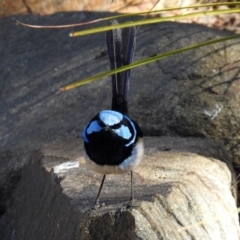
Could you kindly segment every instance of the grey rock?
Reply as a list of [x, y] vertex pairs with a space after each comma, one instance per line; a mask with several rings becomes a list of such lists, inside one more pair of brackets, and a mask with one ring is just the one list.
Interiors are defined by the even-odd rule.
[[[78, 80], [109, 69], [104, 34], [91, 35], [79, 38], [68, 38], [69, 30], [60, 30], [32, 29], [15, 26], [16, 20], [34, 24], [50, 25], [86, 21], [102, 17], [103, 14], [96, 15], [88, 13], [65, 13], [45, 17], [31, 16], [17, 16], [10, 18], [1, 19], [0, 40], [1, 62], [0, 68], [1, 74], [0, 110], [1, 118], [0, 132], [2, 149], [20, 148], [29, 149], [40, 149], [67, 138], [79, 137], [81, 131], [90, 118], [100, 110], [109, 108], [110, 98], [110, 88], [109, 79], [104, 79], [68, 92], [56, 94], [59, 88]], [[137, 119], [146, 136], [175, 135], [205, 137], [211, 139], [225, 147], [236, 163], [238, 162], [238, 98], [238, 72], [239, 67], [237, 62], [227, 66], [237, 57], [238, 40], [209, 46], [177, 55], [137, 69], [132, 70], [130, 97], [130, 112], [133, 119]], [[211, 29], [203, 26], [177, 23], [165, 23], [140, 27], [137, 38], [136, 60], [211, 39], [228, 36], [232, 33]]]
[[[110, 79], [104, 79], [68, 92], [56, 94], [59, 88], [78, 80], [109, 69], [104, 34], [92, 35], [79, 38], [69, 38], [68, 33], [74, 30], [52, 30], [23, 28], [14, 24], [17, 19], [24, 22], [41, 25], [52, 25], [85, 21], [102, 17], [107, 14], [73, 13], [65, 13], [42, 17], [29, 15], [0, 19], [0, 63], [1, 78], [0, 103], [0, 123], [1, 149], [19, 148], [23, 149], [40, 149], [64, 139], [79, 137], [81, 131], [86, 124], [97, 112], [110, 107]], [[204, 137], [211, 139], [224, 146], [237, 164], [239, 159], [238, 136], [239, 101], [238, 92], [239, 63], [235, 61], [238, 55], [238, 39], [205, 47], [174, 56], [145, 66], [132, 71], [130, 95], [130, 112], [133, 119], [137, 119], [146, 136], [174, 135]], [[228, 36], [232, 33], [211, 29], [200, 25], [173, 23], [164, 23], [141, 27], [137, 36], [136, 60], [219, 37]]]
[[15, 189], [20, 179], [21, 175], [21, 168], [30, 160], [27, 158], [27, 154], [16, 152], [18, 151], [12, 151], [8, 150], [10, 151], [1, 151], [0, 154], [0, 216], [6, 211], [7, 205], [9, 205], [11, 201], [11, 197], [12, 193]]
[[[0, 181], [0, 206], [3, 212], [8, 198], [8, 205], [12, 206], [2, 220], [6, 236], [32, 236], [37, 233], [31, 221], [40, 221], [40, 237], [55, 235], [51, 239], [64, 239], [64, 229], [70, 224], [78, 233], [89, 220], [84, 212], [90, 206], [89, 199], [93, 199], [97, 188], [95, 184], [100, 178], [87, 171], [76, 170], [74, 177], [67, 182], [68, 177], [64, 176], [60, 186], [61, 173], [55, 180], [52, 174], [45, 170], [64, 162], [77, 159], [82, 154], [81, 131], [87, 123], [97, 112], [110, 107], [110, 79], [104, 79], [71, 91], [57, 94], [58, 89], [72, 82], [109, 69], [104, 34], [87, 36], [73, 39], [68, 37], [70, 30], [60, 30], [32, 29], [15, 26], [15, 20], [31, 23], [50, 25], [86, 21], [106, 16], [106, 14], [81, 13], [58, 14], [44, 17], [28, 15], [4, 18], [0, 20], [0, 117], [0, 163], [2, 167]], [[147, 140], [147, 158], [160, 163], [154, 167], [162, 174], [164, 162], [170, 162], [169, 171], [175, 173], [182, 182], [174, 184], [168, 179], [172, 193], [180, 196], [178, 189], [183, 190], [180, 198], [186, 203], [187, 189], [197, 196], [202, 190], [213, 206], [213, 212], [219, 212], [216, 208], [226, 201], [229, 208], [237, 210], [231, 194], [230, 184], [235, 187], [234, 174], [230, 158], [237, 166], [239, 162], [238, 126], [239, 112], [238, 80], [239, 76], [239, 62], [234, 62], [238, 55], [238, 39], [202, 48], [156, 62], [132, 71], [130, 97], [129, 101], [131, 117], [137, 120], [143, 131], [145, 136], [184, 136], [189, 138], [172, 140], [182, 154], [172, 152], [175, 148], [159, 143], [166, 140], [160, 137], [157, 144]], [[173, 23], [163, 23], [139, 28], [137, 39], [136, 60], [200, 42], [213, 38], [227, 36], [232, 33], [215, 30], [196, 25]], [[156, 211], [164, 211], [158, 204], [167, 204], [172, 195], [168, 194], [161, 198], [163, 182], [151, 178], [155, 173], [142, 176], [139, 170], [137, 184], [143, 180], [145, 188], [139, 189], [141, 204], [134, 216], [134, 210], [124, 213], [124, 220], [132, 223], [133, 219], [141, 219], [151, 226], [145, 231], [152, 235], [153, 223], [146, 214], [144, 219], [139, 214], [148, 209], [146, 201], [150, 201]], [[204, 187], [196, 180], [196, 186], [190, 182], [187, 187], [181, 174], [192, 167], [193, 175], [202, 170]], [[118, 190], [116, 180], [109, 180], [114, 187], [114, 201], [122, 201], [126, 191]], [[34, 162], [35, 157], [29, 157], [27, 153], [37, 149], [43, 153], [43, 167], [39, 167], [38, 161]], [[220, 145], [213, 145], [200, 139], [197, 146], [190, 147], [191, 136], [211, 139]], [[136, 238], [144, 239], [141, 224], [133, 226]], [[200, 198], [191, 196], [195, 206], [205, 206], [204, 201]], [[57, 219], [66, 219], [58, 234], [53, 226], [62, 226], [53, 221]], [[32, 227], [28, 234], [20, 225], [24, 221]], [[13, 199], [9, 198], [21, 175], [22, 177]], [[151, 193], [145, 197], [144, 190], [154, 182], [156, 187], [149, 187]], [[236, 215], [235, 213], [231, 232], [236, 233]], [[225, 234], [224, 229], [216, 227], [216, 234]], [[203, 218], [196, 214], [193, 222], [199, 222]], [[74, 199], [81, 203], [78, 207], [71, 205]], [[107, 208], [106, 222], [112, 217]], [[167, 156], [159, 151], [171, 149]], [[221, 166], [222, 172], [217, 170], [212, 166]], [[82, 181], [84, 174], [89, 174], [86, 181]], [[102, 199], [109, 205], [116, 203]], [[202, 214], [210, 214], [206, 207]], [[158, 228], [159, 236], [166, 237]], [[45, 232], [50, 225], [54, 230]], [[210, 233], [206, 229], [206, 240]], [[80, 197], [76, 199], [70, 194], [76, 195]], [[84, 201], [81, 196], [89, 196]], [[231, 211], [226, 207], [223, 212]], [[224, 190], [217, 184], [224, 185]], [[70, 216], [73, 222], [68, 223]], [[21, 171], [23, 164], [27, 166]], [[210, 180], [209, 186], [205, 180]], [[106, 216], [100, 212], [100, 217]], [[190, 224], [184, 221], [184, 226]], [[121, 234], [117, 229], [115, 234]], [[193, 151], [196, 155], [188, 154]], [[58, 183], [51, 185], [54, 180]], [[216, 193], [219, 189], [222, 194]]]
[[[232, 175], [226, 163], [211, 156], [226, 159], [226, 153], [218, 146], [210, 141], [191, 138], [186, 139], [166, 137], [158, 138], [151, 138], [145, 137], [146, 154], [142, 162], [135, 172], [135, 183], [134, 187], [137, 200], [132, 208], [122, 212], [119, 210], [124, 202], [128, 201], [130, 194], [130, 175], [108, 175], [99, 200], [104, 206], [97, 210], [90, 210], [94, 203], [100, 182], [101, 176], [86, 169], [82, 154], [77, 160], [64, 158], [59, 154], [62, 150], [54, 151], [55, 155], [45, 155], [35, 152], [30, 155], [31, 163], [25, 166], [22, 171], [22, 176], [14, 196], [14, 200], [8, 211], [2, 218], [0, 223], [3, 240], [13, 239], [49, 239], [53, 240], [68, 239], [175, 239], [220, 239], [239, 240], [239, 228], [237, 208], [231, 190], [233, 186]], [[206, 153], [208, 147], [208, 158], [198, 155], [195, 151]]]

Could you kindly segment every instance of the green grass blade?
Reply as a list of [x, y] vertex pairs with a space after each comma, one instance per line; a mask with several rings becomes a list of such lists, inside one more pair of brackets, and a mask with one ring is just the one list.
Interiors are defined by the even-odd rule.
[[96, 28], [79, 31], [70, 34], [71, 38], [72, 37], [82, 36], [92, 34], [103, 32], [114, 29], [119, 28], [125, 28], [135, 26], [144, 25], [163, 22], [179, 20], [188, 18], [204, 16], [209, 16], [223, 14], [235, 13], [240, 12], [240, 8], [236, 8], [232, 9], [217, 10], [211, 11], [204, 11], [193, 13], [186, 14], [174, 16], [166, 17], [161, 17], [146, 19], [141, 20], [137, 21], [123, 23], [116, 25], [112, 25], [104, 26]]
[[171, 51], [141, 60], [114, 70], [109, 71], [101, 73], [85, 79], [76, 82], [68, 85], [58, 90], [61, 91], [65, 91], [84, 85], [97, 80], [97, 79], [109, 76], [113, 74], [121, 72], [130, 69], [142, 66], [143, 65], [159, 60], [177, 54], [187, 51], [205, 46], [212, 44], [229, 40], [239, 38], [240, 34], [235, 35], [222, 38], [207, 41], [187, 47]]
[[136, 13], [132, 13], [117, 15], [110, 17], [108, 17], [100, 19], [102, 21], [107, 21], [109, 20], [123, 18], [136, 16], [148, 14], [158, 14], [164, 12], [178, 10], [188, 9], [205, 7], [209, 7], [226, 6], [230, 6], [239, 5], [240, 3], [240, 2], [236, 1], [237, 2], [225, 2], [215, 3], [201, 4], [193, 5], [182, 7], [178, 7], [161, 9], [157, 10], [140, 12]]

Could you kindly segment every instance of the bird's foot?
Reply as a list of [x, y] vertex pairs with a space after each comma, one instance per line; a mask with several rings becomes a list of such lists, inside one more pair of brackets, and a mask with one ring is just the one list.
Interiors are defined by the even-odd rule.
[[96, 200], [95, 204], [92, 208], [92, 210], [95, 210], [100, 208], [101, 206], [99, 202], [99, 200]]
[[123, 204], [120, 210], [122, 212], [128, 209], [133, 205], [136, 200], [137, 199], [131, 198], [127, 203]]

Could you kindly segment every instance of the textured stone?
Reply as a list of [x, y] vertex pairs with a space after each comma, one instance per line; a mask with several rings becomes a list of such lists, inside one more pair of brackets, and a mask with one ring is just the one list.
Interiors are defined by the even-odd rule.
[[[119, 212], [119, 208], [130, 198], [130, 175], [108, 175], [101, 194], [100, 201], [104, 206], [97, 210], [90, 210], [94, 202], [102, 176], [92, 172], [85, 168], [85, 162], [81, 154], [77, 160], [63, 158], [58, 154], [64, 150], [61, 146], [58, 151], [48, 152], [48, 155], [42, 155], [36, 152], [30, 155], [31, 163], [23, 168], [21, 180], [15, 193], [13, 201], [8, 211], [1, 219], [1, 239], [5, 240], [12, 239], [93, 239], [169, 239], [222, 239], [235, 240], [239, 239], [239, 232], [238, 215], [234, 198], [231, 193], [233, 184], [231, 172], [224, 161], [228, 161], [226, 153], [218, 145], [206, 140], [190, 138], [186, 139], [165, 137], [159, 138], [151, 138], [145, 137], [146, 154], [142, 162], [135, 172], [135, 195], [138, 200], [130, 210]], [[209, 154], [208, 158], [198, 155], [195, 151]], [[218, 156], [221, 161], [211, 157], [213, 155]]]
[[[79, 38], [68, 38], [69, 30], [39, 30], [20, 27], [14, 25], [16, 19], [33, 24], [59, 24], [86, 21], [104, 16], [87, 13], [70, 13], [45, 17], [29, 16], [21, 16], [13, 18], [5, 18], [0, 21], [0, 38], [1, 62], [0, 69], [2, 78], [0, 96], [0, 113], [2, 117], [0, 123], [1, 148], [7, 150], [13, 147], [29, 149], [46, 147], [62, 139], [79, 137], [80, 133], [84, 126], [97, 112], [110, 106], [110, 84], [109, 79], [104, 79], [68, 92], [57, 94], [58, 89], [70, 83], [109, 69], [105, 40], [104, 34], [92, 35]], [[138, 121], [145, 135], [152, 136], [173, 135], [205, 137], [211, 139], [225, 147], [233, 158], [236, 164], [240, 162], [239, 140], [239, 121], [240, 111], [238, 107], [240, 103], [239, 94], [239, 63], [234, 61], [238, 56], [238, 40], [208, 46], [195, 50], [190, 51], [152, 63], [132, 71], [129, 103], [131, 117]], [[137, 47], [135, 57], [135, 61], [161, 53], [187, 46], [218, 37], [229, 36], [229, 32], [220, 31], [196, 25], [173, 23], [165, 23], [141, 27], [137, 34]]]
[[[4, 212], [7, 198], [11, 207], [11, 193], [21, 175], [21, 168], [29, 161], [28, 152], [39, 150], [49, 159], [42, 169], [36, 164], [26, 167], [23, 178], [15, 196], [19, 199], [24, 185], [28, 189], [28, 184], [39, 180], [43, 170], [44, 179], [29, 190], [24, 196], [34, 194], [34, 190], [42, 192], [45, 184], [51, 190], [48, 183], [49, 173], [45, 173], [48, 164], [50, 168], [63, 162], [77, 159], [82, 154], [81, 131], [86, 124], [97, 112], [110, 106], [110, 94], [111, 88], [109, 79], [104, 79], [71, 91], [57, 94], [59, 88], [69, 83], [109, 69], [104, 34], [87, 36], [73, 39], [68, 37], [70, 30], [64, 29], [60, 30], [32, 29], [15, 26], [15, 20], [41, 25], [58, 24], [87, 21], [105, 16], [107, 14], [73, 13], [42, 17], [29, 15], [0, 19], [0, 70], [1, 74], [0, 89], [0, 153], [1, 175], [0, 179], [1, 211]], [[234, 62], [238, 55], [238, 41], [235, 40], [198, 49], [150, 64], [132, 71], [129, 104], [131, 117], [137, 120], [143, 131], [145, 136], [180, 135], [188, 138], [184, 140], [172, 140], [181, 153], [185, 148], [186, 155], [155, 155], [151, 158], [151, 152], [146, 153], [149, 159], [169, 159], [170, 163], [182, 161], [185, 168], [190, 164], [185, 164], [188, 158], [200, 162], [197, 171], [204, 170], [205, 179], [213, 181], [213, 186], [224, 185], [225, 200], [235, 209], [230, 193], [231, 179], [234, 175], [229, 157], [219, 157], [225, 150], [218, 145], [210, 146], [208, 142], [202, 147], [199, 141], [193, 152], [206, 158], [189, 154], [193, 147], [185, 142], [191, 136], [211, 139], [223, 146], [234, 160], [235, 166], [240, 162], [238, 147], [239, 121], [239, 62]], [[218, 37], [227, 36], [231, 33], [210, 29], [202, 26], [176, 23], [165, 23], [142, 27], [138, 32], [137, 38], [136, 61], [141, 59], [174, 49], [185, 47], [198, 42]], [[89, 199], [94, 199], [97, 189], [95, 183], [100, 181], [98, 176], [88, 172], [90, 177], [88, 181], [92, 188], [88, 199], [81, 202], [79, 209], [86, 210], [90, 206]], [[78, 185], [73, 192], [70, 187], [65, 204], [71, 201], [71, 192], [75, 194], [87, 189], [86, 181], [81, 184], [81, 179], [72, 178], [69, 186]], [[223, 166], [215, 163], [208, 164], [212, 157], [224, 161], [233, 174], [232, 177], [225, 166], [223, 172], [227, 171], [226, 175], [215, 176], [214, 166]], [[195, 185], [185, 185], [185, 177], [180, 185], [176, 184], [171, 185], [173, 192], [180, 195], [177, 191], [181, 189], [183, 193], [182, 198], [187, 194], [184, 190], [189, 188], [192, 192]], [[217, 202], [214, 186], [209, 200], [214, 201], [215, 212], [222, 200], [222, 195]], [[164, 201], [158, 197], [159, 192], [152, 191], [152, 203]], [[28, 212], [25, 219], [36, 219], [39, 213]], [[13, 198], [15, 209], [21, 208], [27, 197], [18, 204]], [[180, 180], [183, 170], [173, 164]], [[139, 171], [137, 175], [138, 179], [147, 179], [155, 174], [142, 176]], [[168, 151], [174, 148], [166, 144], [158, 150]], [[49, 208], [56, 197], [54, 192], [45, 209]], [[146, 140], [147, 149], [156, 149], [154, 142], [149, 145]], [[117, 192], [113, 191], [115, 201], [127, 199], [118, 197]], [[192, 198], [195, 206], [202, 201]], [[208, 193], [210, 184], [202, 187]], [[5, 219], [9, 216], [16, 216], [13, 209]], [[112, 202], [102, 198], [109, 206]], [[108, 179], [113, 184], [118, 180]], [[142, 220], [151, 225], [151, 220]], [[140, 196], [144, 196], [144, 192], [139, 190]], [[146, 201], [145, 197], [140, 197], [140, 201]], [[62, 206], [60, 196], [58, 207]], [[179, 141], [188, 145], [178, 145]], [[59, 209], [59, 220], [62, 213]], [[62, 194], [60, 189], [57, 196]], [[146, 189], [150, 185], [143, 185]], [[195, 177], [196, 167], [193, 171]], [[138, 232], [138, 237], [143, 233]], [[204, 169], [210, 168], [210, 172]]]
[[7, 204], [11, 198], [12, 193], [20, 179], [21, 173], [21, 169], [28, 161], [24, 155], [18, 155], [17, 152], [7, 151], [8, 150], [0, 152], [0, 217], [6, 210]]

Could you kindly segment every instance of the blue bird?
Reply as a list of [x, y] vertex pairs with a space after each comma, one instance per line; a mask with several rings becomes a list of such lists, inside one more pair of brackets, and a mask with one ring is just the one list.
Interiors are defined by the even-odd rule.
[[[129, 86], [130, 70], [126, 70], [126, 71], [112, 75], [112, 110], [103, 110], [93, 117], [83, 131], [82, 135], [84, 142], [85, 157], [87, 165], [90, 169], [99, 173], [103, 174], [102, 180], [95, 203], [95, 209], [100, 207], [99, 200], [101, 190], [105, 180], [106, 174], [121, 174], [131, 171], [131, 197], [127, 206], [131, 206], [134, 200], [133, 183], [133, 170], [140, 162], [143, 156], [144, 150], [142, 138], [143, 135], [137, 123], [128, 117], [128, 103], [127, 105]], [[130, 64], [133, 58], [135, 47], [135, 27], [121, 29], [121, 28], [111, 30], [106, 32], [106, 38], [111, 70]], [[118, 24], [117, 20], [112, 20], [113, 25]]]

